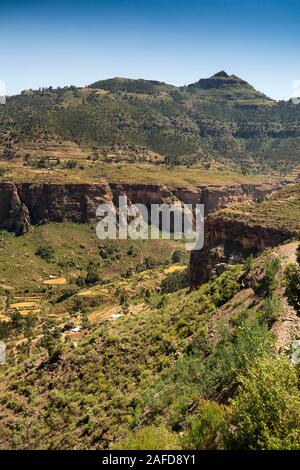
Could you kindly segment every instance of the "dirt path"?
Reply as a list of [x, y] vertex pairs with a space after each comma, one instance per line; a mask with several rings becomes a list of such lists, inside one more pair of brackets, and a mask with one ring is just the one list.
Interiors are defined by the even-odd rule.
[[296, 263], [296, 250], [299, 244], [299, 241], [295, 241], [281, 246], [280, 247], [277, 251], [278, 254], [282, 259], [284, 266], [284, 268], [287, 264], [292, 263]]

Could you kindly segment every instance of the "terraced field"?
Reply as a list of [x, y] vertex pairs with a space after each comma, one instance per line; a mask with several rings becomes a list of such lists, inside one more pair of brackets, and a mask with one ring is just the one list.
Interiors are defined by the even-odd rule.
[[235, 219], [239, 219], [251, 224], [256, 224], [261, 226], [265, 226], [283, 228], [294, 230], [300, 229], [300, 185], [296, 184], [288, 187], [268, 197], [261, 202], [240, 204], [224, 210], [218, 211], [216, 215], [221, 215], [228, 216]]

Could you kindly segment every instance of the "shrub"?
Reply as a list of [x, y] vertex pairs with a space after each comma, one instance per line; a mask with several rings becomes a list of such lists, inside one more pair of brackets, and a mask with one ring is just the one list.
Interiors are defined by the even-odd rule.
[[201, 401], [197, 414], [188, 419], [189, 430], [184, 435], [182, 441], [182, 445], [184, 449], [206, 449], [204, 450], [218, 449], [222, 448], [222, 436], [227, 426], [227, 417], [229, 413], [229, 408], [212, 401]]
[[85, 283], [88, 285], [92, 285], [96, 284], [100, 281], [100, 277], [96, 267], [92, 264], [89, 264], [88, 268], [87, 269], [87, 273], [85, 279]]
[[40, 257], [48, 262], [49, 262], [53, 259], [54, 255], [54, 251], [53, 248], [49, 247], [39, 247], [35, 253], [36, 256], [40, 256]]
[[274, 339], [266, 325], [260, 325], [255, 319], [249, 323], [244, 322], [232, 333], [224, 329], [221, 340], [216, 345], [212, 353], [207, 359], [205, 365], [205, 374], [203, 377], [203, 389], [207, 397], [218, 398], [220, 394], [226, 396], [231, 396], [236, 387], [238, 374], [245, 370], [255, 360], [259, 357], [264, 357], [271, 354], [274, 344]]
[[158, 267], [159, 262], [158, 262], [154, 259], [151, 257], [145, 257], [144, 261], [143, 265], [144, 264], [145, 269], [152, 269], [156, 267], [157, 265]]
[[295, 264], [289, 264], [285, 270], [285, 293], [287, 297], [289, 303], [296, 311], [299, 316], [300, 314], [300, 268]]
[[172, 257], [172, 259], [171, 257], [173, 263], [180, 263], [182, 260], [182, 253], [179, 251], [177, 250], [173, 252]]
[[254, 256], [251, 254], [246, 260], [245, 264], [244, 265], [244, 269], [246, 273], [249, 273], [252, 268], [254, 264], [255, 260]]
[[134, 247], [132, 246], [131, 245], [127, 252], [127, 255], [130, 256], [136, 256], [137, 254], [137, 253]]
[[240, 284], [236, 280], [237, 275], [240, 268], [237, 265], [229, 270], [224, 272], [212, 282], [210, 292], [211, 290], [212, 300], [216, 307], [223, 305], [226, 302], [236, 293], [240, 290]]
[[277, 275], [280, 266], [280, 262], [279, 258], [273, 258], [273, 259], [269, 261], [266, 263], [265, 274], [263, 278], [259, 283], [256, 290], [258, 294], [262, 294], [267, 297], [273, 296], [272, 295], [278, 286]]
[[298, 387], [296, 371], [285, 356], [276, 358], [264, 358], [260, 360], [249, 369], [245, 375], [239, 377], [240, 384], [238, 390], [237, 395], [232, 401], [233, 414], [227, 438], [227, 448], [240, 449], [276, 450], [283, 449], [300, 449], [300, 393]]
[[73, 169], [77, 167], [77, 161], [75, 160], [68, 160], [66, 163], [65, 167], [68, 169]]
[[260, 323], [264, 323], [270, 328], [273, 324], [278, 318], [281, 310], [281, 303], [278, 297], [273, 296], [271, 297], [267, 297], [264, 302], [263, 305], [262, 310], [263, 311], [259, 312], [258, 316]]
[[76, 280], [76, 285], [81, 288], [85, 287], [85, 277], [84, 277], [81, 275], [79, 275]]
[[175, 433], [170, 432], [166, 428], [162, 427], [151, 426], [147, 426], [143, 428], [128, 434], [126, 438], [115, 445], [112, 448], [116, 450], [175, 450], [180, 449], [179, 440]]
[[183, 271], [179, 271], [171, 273], [168, 274], [161, 284], [161, 288], [163, 293], [170, 293], [175, 292], [181, 289], [185, 288], [189, 286], [189, 278], [186, 270]]
[[279, 258], [275, 258], [267, 262], [265, 272], [265, 279], [264, 277], [265, 284], [265, 288], [266, 296], [271, 296], [274, 291], [276, 290], [278, 284], [276, 276], [278, 272], [280, 266], [280, 262]]

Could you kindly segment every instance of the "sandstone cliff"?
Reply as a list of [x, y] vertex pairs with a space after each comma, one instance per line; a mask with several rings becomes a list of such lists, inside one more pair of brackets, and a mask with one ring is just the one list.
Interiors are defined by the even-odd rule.
[[126, 195], [131, 203], [141, 203], [147, 206], [178, 200], [190, 204], [200, 203], [205, 205], [206, 214], [234, 203], [261, 198], [279, 188], [271, 184], [261, 185], [250, 185], [240, 184], [224, 186], [200, 186], [192, 190], [180, 187], [172, 189], [160, 184], [145, 184], [141, 183], [123, 184], [116, 183], [98, 184], [79, 184], [25, 183], [2, 182], [0, 186], [0, 227], [19, 234], [25, 233], [31, 225], [50, 222], [59, 222], [70, 221], [80, 223], [93, 223], [96, 219], [96, 207], [103, 202], [110, 202], [117, 203], [119, 195]]
[[211, 215], [206, 218], [205, 225], [205, 244], [203, 249], [191, 252], [190, 265], [190, 275], [191, 287], [196, 287], [207, 281], [212, 274], [219, 274], [226, 268], [228, 264], [235, 264], [244, 261], [251, 254], [256, 254], [268, 247], [273, 247], [281, 244], [297, 234], [297, 230], [287, 229], [283, 227], [274, 227], [265, 225], [253, 224], [240, 220], [222, 215]]

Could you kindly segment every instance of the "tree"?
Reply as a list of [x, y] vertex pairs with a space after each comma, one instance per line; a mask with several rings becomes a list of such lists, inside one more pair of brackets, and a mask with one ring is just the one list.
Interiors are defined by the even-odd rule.
[[87, 272], [85, 279], [85, 283], [88, 285], [92, 285], [97, 283], [100, 281], [100, 277], [97, 270], [96, 265], [95, 267], [93, 263], [91, 263], [88, 265]]
[[189, 430], [184, 435], [182, 440], [183, 448], [186, 449], [191, 449], [210, 450], [222, 448], [222, 435], [227, 425], [227, 417], [229, 413], [229, 408], [212, 401], [206, 401], [204, 400], [200, 403], [197, 415], [191, 416], [188, 421], [189, 423]]
[[51, 324], [46, 324], [44, 327], [44, 334], [41, 340], [41, 346], [47, 350], [49, 361], [51, 363], [57, 362], [61, 355], [62, 349], [60, 340], [61, 336], [61, 331], [57, 327], [53, 326], [51, 328]]
[[296, 311], [299, 316], [300, 314], [300, 267], [295, 264], [289, 264], [285, 270], [285, 293], [287, 297], [289, 303]]
[[245, 375], [239, 377], [239, 385], [236, 397], [231, 401], [233, 413], [227, 438], [227, 448], [239, 449], [260, 450], [300, 449], [300, 392], [298, 388], [298, 382], [295, 368], [291, 365], [286, 357], [282, 356], [275, 358], [263, 358], [254, 364]]

